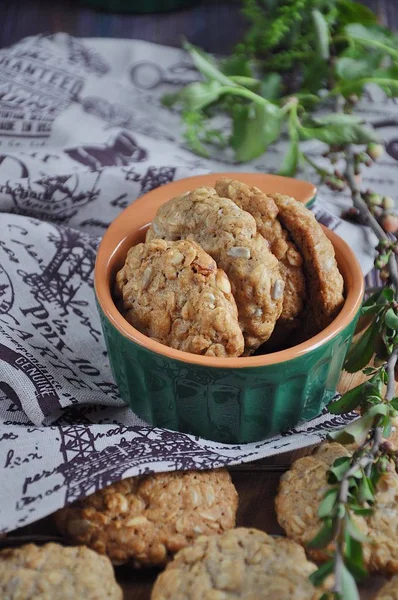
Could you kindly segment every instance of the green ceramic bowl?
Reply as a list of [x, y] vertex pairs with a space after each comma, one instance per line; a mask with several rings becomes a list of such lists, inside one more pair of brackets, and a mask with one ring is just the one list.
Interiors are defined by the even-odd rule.
[[[344, 360], [356, 326], [364, 288], [362, 272], [354, 254], [344, 241], [331, 231], [324, 229], [335, 248], [337, 261], [345, 282], [346, 301], [338, 317], [321, 333], [304, 343], [283, 351], [261, 356], [234, 358], [222, 358], [194, 355], [167, 347], [143, 335], [129, 324], [118, 311], [112, 299], [111, 290], [116, 272], [122, 267], [129, 248], [144, 239], [145, 231], [160, 205], [174, 196], [199, 186], [213, 184], [221, 174], [212, 174], [178, 181], [152, 191], [130, 205], [109, 227], [100, 245], [95, 270], [95, 289], [99, 311], [113, 374], [121, 396], [134, 412], [150, 424], [192, 434], [223, 443], [242, 443], [261, 440], [318, 415], [334, 395]], [[316, 193], [312, 185], [295, 180], [267, 175], [238, 173], [239, 179], [260, 187], [267, 192], [278, 191], [294, 196], [307, 204]]]

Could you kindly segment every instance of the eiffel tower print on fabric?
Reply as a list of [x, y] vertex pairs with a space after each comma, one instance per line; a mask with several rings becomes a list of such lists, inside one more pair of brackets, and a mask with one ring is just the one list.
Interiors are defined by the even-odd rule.
[[96, 240], [74, 230], [59, 227], [57, 236], [50, 236], [49, 240], [55, 244], [56, 250], [53, 256], [41, 273], [25, 274], [24, 281], [33, 289], [33, 294], [37, 300], [50, 303], [56, 303], [63, 311], [60, 316], [68, 315], [70, 305], [79, 304], [83, 301], [76, 301], [75, 297], [83, 282], [93, 286], [93, 272], [96, 254]]

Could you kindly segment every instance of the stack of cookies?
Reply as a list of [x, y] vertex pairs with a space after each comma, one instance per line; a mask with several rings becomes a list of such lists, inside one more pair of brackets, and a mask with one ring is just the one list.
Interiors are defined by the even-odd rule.
[[115, 297], [122, 314], [137, 329], [146, 335], [168, 346], [196, 354], [226, 357], [249, 356], [261, 347], [261, 353], [284, 349], [308, 339], [327, 327], [338, 314], [343, 304], [343, 279], [338, 269], [332, 245], [310, 211], [295, 199], [279, 194], [267, 194], [238, 181], [219, 179], [214, 188], [202, 187], [172, 199], [161, 207], [147, 232], [146, 241], [130, 249], [123, 267], [116, 275]]

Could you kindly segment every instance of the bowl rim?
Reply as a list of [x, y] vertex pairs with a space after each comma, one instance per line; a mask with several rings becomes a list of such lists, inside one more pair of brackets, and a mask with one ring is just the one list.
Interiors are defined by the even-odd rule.
[[[156, 206], [153, 201], [151, 205], [154, 213], [156, 208], [172, 197], [167, 190], [178, 182], [173, 182], [145, 194], [126, 208], [111, 224], [104, 235], [98, 249], [94, 275], [94, 285], [97, 301], [104, 315], [114, 328], [127, 339], [149, 351], [177, 361], [210, 368], [236, 369], [255, 367], [263, 367], [282, 363], [305, 356], [331, 340], [344, 330], [355, 318], [362, 303], [364, 291], [364, 279], [360, 265], [353, 251], [345, 241], [334, 232], [321, 225], [334, 247], [339, 266], [345, 272], [344, 279], [346, 290], [346, 299], [341, 311], [329, 326], [315, 336], [304, 342], [288, 349], [258, 356], [226, 358], [212, 357], [194, 354], [172, 348], [150, 338], [140, 332], [127, 322], [117, 308], [113, 300], [110, 287], [111, 270], [128, 232], [138, 233], [149, 226], [148, 207], [150, 201], [156, 199]], [[187, 182], [186, 191], [192, 188], [189, 184], [209, 176], [198, 176], [178, 181]], [[128, 227], [129, 219], [134, 215], [140, 218], [135, 228]], [[212, 178], [231, 175], [217, 172]], [[289, 180], [290, 186], [300, 180]], [[237, 179], [242, 173], [233, 173]], [[244, 174], [246, 180], [250, 174]], [[198, 185], [206, 185], [202, 182]]]

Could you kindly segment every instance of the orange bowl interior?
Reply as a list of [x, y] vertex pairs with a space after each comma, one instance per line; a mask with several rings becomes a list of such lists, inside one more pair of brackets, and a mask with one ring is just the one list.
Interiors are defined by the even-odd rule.
[[99, 304], [107, 318], [120, 333], [134, 342], [156, 353], [181, 361], [210, 367], [235, 368], [265, 366], [290, 360], [307, 353], [334, 337], [354, 319], [361, 305], [364, 289], [364, 280], [360, 266], [351, 248], [335, 233], [323, 227], [325, 233], [334, 246], [337, 262], [345, 283], [345, 304], [337, 317], [325, 330], [303, 343], [282, 351], [252, 357], [220, 358], [192, 354], [171, 348], [149, 338], [130, 325], [119, 312], [112, 298], [112, 289], [116, 273], [123, 265], [129, 248], [144, 240], [146, 230], [160, 206], [174, 196], [204, 185], [211, 185], [221, 176], [234, 177], [261, 188], [266, 192], [277, 191], [290, 195], [303, 202], [309, 200], [316, 190], [311, 184], [291, 179], [268, 175], [235, 173], [221, 174], [214, 174], [184, 179], [151, 191], [134, 202], [110, 225], [103, 238], [99, 247], [95, 269], [95, 288]]

